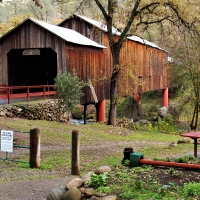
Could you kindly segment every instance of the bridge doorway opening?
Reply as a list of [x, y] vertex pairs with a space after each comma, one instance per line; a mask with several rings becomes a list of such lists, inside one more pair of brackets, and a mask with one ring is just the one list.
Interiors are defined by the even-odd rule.
[[37, 49], [11, 49], [7, 55], [8, 61], [8, 85], [11, 86], [24, 86], [45, 85], [53, 85], [54, 83], [54, 78], [56, 77], [57, 73], [57, 55], [55, 51], [54, 51], [50, 48], [41, 48]]

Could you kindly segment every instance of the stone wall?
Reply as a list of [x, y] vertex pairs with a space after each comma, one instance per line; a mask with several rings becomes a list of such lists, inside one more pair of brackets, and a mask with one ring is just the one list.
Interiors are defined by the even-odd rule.
[[15, 117], [26, 118], [32, 120], [42, 120], [55, 121], [59, 121], [59, 117], [61, 122], [68, 122], [70, 121], [69, 114], [66, 112], [59, 112], [59, 108], [57, 102], [57, 100], [48, 100], [43, 103], [29, 104], [30, 103], [24, 104], [16, 104], [0, 106], [0, 116], [3, 117]]

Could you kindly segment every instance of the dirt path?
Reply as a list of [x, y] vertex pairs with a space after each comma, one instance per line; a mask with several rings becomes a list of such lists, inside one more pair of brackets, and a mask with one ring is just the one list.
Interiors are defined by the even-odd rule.
[[70, 181], [73, 177], [64, 177], [62, 178], [46, 179], [40, 180], [22, 181], [8, 182], [0, 184], [0, 200], [45, 200], [47, 196], [47, 195], [51, 190], [60, 186], [63, 186]]

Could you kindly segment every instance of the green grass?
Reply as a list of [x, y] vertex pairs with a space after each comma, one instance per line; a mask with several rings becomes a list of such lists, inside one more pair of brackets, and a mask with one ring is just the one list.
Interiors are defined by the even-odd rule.
[[[123, 157], [123, 151], [125, 147], [133, 147], [134, 151], [143, 153], [145, 159], [162, 158], [171, 157], [175, 158], [188, 152], [193, 152], [193, 144], [179, 144], [173, 148], [166, 145], [170, 142], [176, 142], [183, 138], [178, 135], [172, 134], [155, 133], [151, 132], [131, 131], [124, 128], [108, 126], [101, 123], [97, 123], [85, 125], [71, 125], [63, 123], [35, 120], [11, 118], [1, 118], [1, 123], [13, 130], [19, 130], [28, 131], [34, 128], [39, 128], [41, 132], [41, 140], [42, 146], [49, 148], [41, 151], [41, 165], [40, 169], [30, 169], [28, 164], [5, 161], [0, 160], [1, 169], [4, 176], [0, 178], [0, 183], [8, 181], [14, 181], [29, 180], [69, 176], [71, 175], [71, 134], [73, 130], [78, 130], [80, 133], [80, 145], [81, 149], [80, 154], [80, 173], [83, 175], [94, 170], [98, 167], [103, 165], [107, 165], [114, 169], [113, 174], [109, 175], [110, 181], [110, 185], [99, 188], [108, 193], [117, 194], [120, 199], [135, 199], [143, 200], [150, 199], [154, 200], [161, 199], [178, 199], [177, 195], [182, 192], [182, 188], [171, 187], [171, 190], [165, 192], [163, 188], [164, 186], [158, 184], [157, 180], [153, 180], [149, 179], [145, 181], [141, 181], [138, 173], [145, 171], [150, 174], [152, 169], [152, 166], [138, 167], [131, 170], [124, 167], [119, 169], [118, 168], [121, 164]], [[26, 154], [14, 156], [15, 159], [29, 161], [29, 153], [24, 153]], [[112, 148], [106, 149], [106, 146], [111, 144], [119, 146], [116, 151], [112, 151]], [[192, 194], [196, 192], [196, 186], [191, 186]], [[27, 142], [21, 137], [22, 142]], [[57, 145], [60, 149], [56, 149]], [[104, 147], [102, 151], [102, 146]]]

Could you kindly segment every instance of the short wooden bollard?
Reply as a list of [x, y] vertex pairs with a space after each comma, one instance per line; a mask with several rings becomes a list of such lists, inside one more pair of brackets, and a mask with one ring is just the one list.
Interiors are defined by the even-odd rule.
[[72, 153], [71, 168], [71, 174], [74, 175], [80, 175], [80, 142], [79, 131], [75, 130], [73, 130], [72, 133]]
[[30, 168], [40, 168], [40, 130], [36, 128], [35, 129], [31, 129], [30, 132]]

